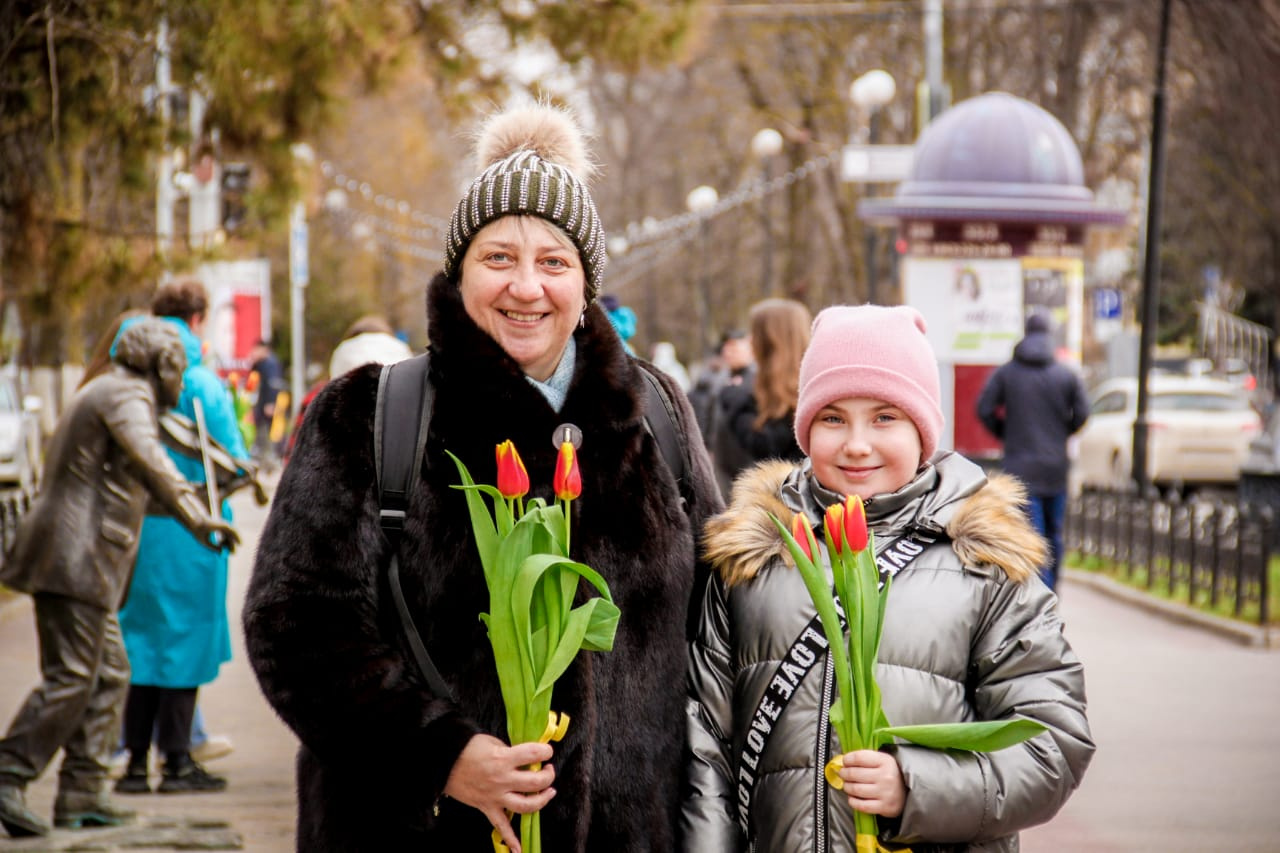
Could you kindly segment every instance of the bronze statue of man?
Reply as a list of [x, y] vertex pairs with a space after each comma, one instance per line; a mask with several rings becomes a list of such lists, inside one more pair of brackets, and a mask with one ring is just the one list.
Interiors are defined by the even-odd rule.
[[232, 547], [240, 541], [234, 529], [210, 513], [192, 485], [177, 470], [161, 444], [156, 418], [178, 401], [187, 360], [178, 332], [168, 322], [150, 318], [128, 328], [117, 340], [109, 369], [83, 386], [59, 420], [48, 449], [42, 492], [24, 517], [0, 572], [0, 583], [33, 596], [42, 676], [0, 741], [0, 822], [12, 837], [49, 834], [50, 825], [25, 805], [25, 787], [44, 770], [60, 747], [63, 751], [53, 823], [64, 828], [116, 825], [132, 818], [133, 813], [114, 804], [103, 791], [111, 753], [118, 741], [120, 715], [131, 675], [116, 616], [130, 585], [140, 527], [150, 498], [158, 501], [198, 537], [218, 536]]

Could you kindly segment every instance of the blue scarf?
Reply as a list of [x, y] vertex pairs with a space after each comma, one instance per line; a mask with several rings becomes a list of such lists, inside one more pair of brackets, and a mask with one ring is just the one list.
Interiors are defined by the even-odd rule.
[[526, 376], [531, 385], [541, 392], [551, 406], [557, 413], [561, 411], [570, 388], [576, 362], [576, 344], [575, 340], [571, 335], [557, 368], [545, 382]]

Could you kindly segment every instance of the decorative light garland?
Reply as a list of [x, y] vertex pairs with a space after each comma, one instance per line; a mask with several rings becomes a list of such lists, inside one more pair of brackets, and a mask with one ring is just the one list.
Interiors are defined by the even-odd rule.
[[[628, 223], [621, 231], [628, 244], [628, 250], [615, 260], [611, 277], [616, 284], [620, 274], [626, 283], [633, 267], [638, 267], [641, 260], [655, 256], [651, 254], [636, 255], [636, 251], [662, 240], [666, 253], [692, 239], [699, 224], [749, 203], [758, 201], [828, 169], [839, 160], [840, 152], [835, 151], [814, 158], [780, 176], [768, 179], [760, 178], [741, 185], [705, 211], [683, 213], [660, 220], [650, 217]], [[349, 176], [328, 159], [320, 163], [322, 174], [338, 188], [361, 197], [379, 207], [409, 218], [425, 228], [415, 228], [370, 212], [342, 210], [343, 214], [354, 216], [375, 230], [378, 240], [384, 245], [393, 245], [408, 254], [424, 259], [443, 261], [443, 253], [427, 247], [428, 239], [433, 245], [448, 229], [448, 221], [416, 209], [407, 201], [376, 191], [372, 184]], [[387, 233], [408, 239], [398, 241]]]

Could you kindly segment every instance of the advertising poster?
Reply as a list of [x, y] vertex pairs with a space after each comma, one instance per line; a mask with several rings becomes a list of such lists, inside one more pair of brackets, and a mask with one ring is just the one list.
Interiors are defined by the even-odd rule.
[[224, 373], [229, 370], [246, 369], [249, 365], [249, 354], [256, 340], [270, 338], [271, 317], [270, 266], [266, 259], [248, 259], [205, 264], [195, 272], [208, 291], [209, 305], [205, 334], [210, 349], [209, 360], [215, 369]]
[[928, 338], [941, 362], [956, 364], [999, 364], [1006, 360], [1022, 334], [1024, 286], [1022, 261], [1015, 259], [909, 258], [901, 261], [905, 301], [920, 310], [928, 323]]
[[1057, 359], [1081, 364], [1083, 325], [1083, 260], [1078, 258], [1039, 258], [1029, 257], [1022, 260], [1024, 281], [1024, 312], [1028, 315], [1035, 310], [1050, 317]]

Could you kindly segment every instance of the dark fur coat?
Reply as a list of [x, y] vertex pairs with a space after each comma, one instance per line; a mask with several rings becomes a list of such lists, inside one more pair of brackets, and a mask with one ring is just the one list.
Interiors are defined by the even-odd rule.
[[600, 571], [622, 613], [612, 653], [582, 653], [557, 684], [552, 708], [572, 716], [567, 736], [555, 746], [556, 795], [542, 814], [544, 848], [549, 851], [660, 851], [674, 848], [683, 738], [686, 614], [695, 584], [695, 532], [721, 504], [690, 410], [674, 383], [665, 382], [691, 455], [692, 499], [686, 515], [675, 483], [643, 421], [641, 378], [600, 308], [592, 306], [577, 334], [577, 361], [572, 387], [561, 412], [555, 412], [500, 347], [468, 318], [455, 285], [438, 276], [428, 293], [435, 401], [422, 473], [412, 494], [401, 555], [402, 586], [425, 644], [457, 700], [433, 699], [407, 650], [383, 574], [387, 547], [378, 527], [372, 432], [379, 369], [368, 365], [330, 383], [312, 404], [262, 535], [244, 614], [248, 653], [266, 697], [298, 736], [299, 851], [490, 850], [490, 825], [480, 812], [440, 795], [456, 757], [475, 732], [487, 732], [506, 740], [504, 713], [490, 644], [478, 616], [490, 606], [456, 469], [444, 451], [458, 455], [479, 483], [495, 483], [495, 446], [510, 437], [526, 463], [535, 495], [551, 498], [555, 427], [568, 421], [581, 428], [582, 498], [574, 503], [573, 556]]

